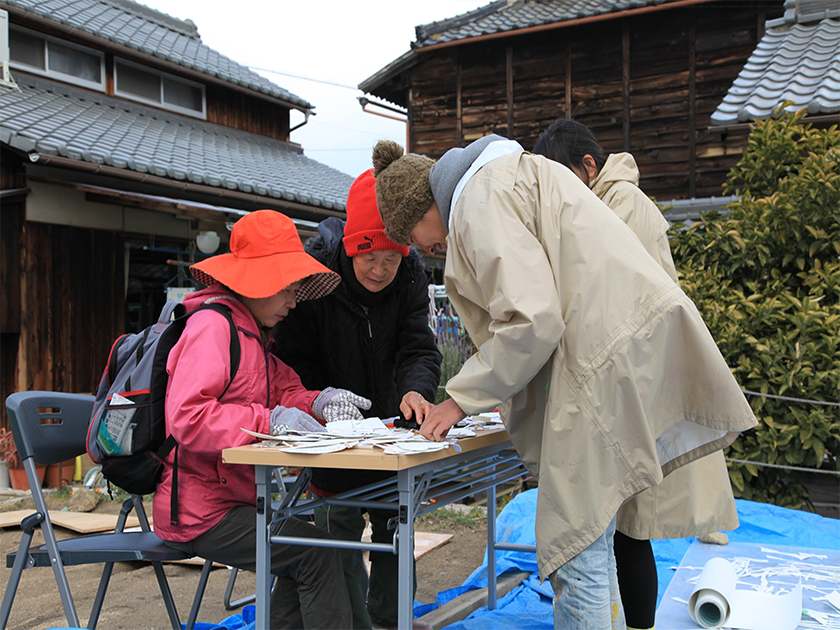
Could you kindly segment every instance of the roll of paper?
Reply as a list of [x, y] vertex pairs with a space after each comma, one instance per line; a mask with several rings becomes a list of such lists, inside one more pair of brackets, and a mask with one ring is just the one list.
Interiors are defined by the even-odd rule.
[[696, 586], [689, 599], [688, 605], [691, 618], [703, 628], [731, 628], [743, 630], [795, 630], [801, 620], [802, 598], [801, 584], [795, 585], [789, 593], [779, 595], [749, 590], [737, 590], [737, 573], [734, 565], [722, 558], [714, 558], [709, 560], [698, 578]]
[[731, 611], [730, 600], [734, 596], [737, 579], [735, 567], [723, 558], [712, 558], [705, 566], [698, 579], [697, 584], [689, 600], [689, 612], [693, 620], [704, 628], [718, 628], [724, 626], [729, 620]]

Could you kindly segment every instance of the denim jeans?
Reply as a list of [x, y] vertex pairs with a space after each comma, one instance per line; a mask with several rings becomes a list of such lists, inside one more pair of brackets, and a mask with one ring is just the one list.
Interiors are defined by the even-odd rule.
[[555, 595], [553, 604], [554, 614], [554, 626], [556, 630], [626, 630], [626, 624], [619, 593], [613, 543], [616, 521], [614, 517], [606, 530], [597, 540], [550, 575], [549, 580]]

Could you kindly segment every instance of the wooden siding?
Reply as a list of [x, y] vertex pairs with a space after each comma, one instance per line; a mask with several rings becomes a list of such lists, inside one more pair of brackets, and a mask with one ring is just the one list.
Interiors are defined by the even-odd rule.
[[571, 117], [590, 127], [607, 153], [629, 151], [635, 155], [641, 171], [641, 188], [658, 199], [719, 196], [727, 172], [736, 163], [746, 143], [746, 131], [728, 134], [710, 129], [710, 118], [761, 37], [764, 20], [781, 14], [781, 3], [756, 1], [733, 3], [717, 2], [529, 34], [469, 43], [419, 55], [418, 63], [399, 79], [384, 85], [381, 97], [401, 101], [391, 90], [401, 83], [408, 84], [411, 151], [437, 158], [452, 146], [461, 146], [492, 132], [517, 140], [530, 150], [540, 132], [559, 116]]
[[[25, 214], [25, 192], [19, 195], [4, 197], [0, 202], [0, 247], [2, 251], [0, 258], [0, 334], [18, 334], [20, 330], [20, 313], [19, 304], [20, 282], [20, 232]], [[25, 175], [20, 156], [0, 147], [0, 162], [3, 166], [0, 170], [0, 191], [11, 191], [24, 189], [26, 185]], [[8, 350], [4, 342], [3, 353]]]
[[[21, 327], [20, 301], [21, 255], [20, 243], [22, 226], [25, 218], [24, 196], [4, 197], [0, 202], [0, 426], [8, 427], [4, 402], [6, 396], [15, 390], [17, 358]], [[22, 190], [26, 184], [21, 158], [4, 148], [0, 147], [0, 191]]]
[[283, 141], [289, 141], [290, 129], [290, 114], [289, 109], [278, 104], [255, 98], [239, 92], [214, 85], [206, 85], [207, 119], [210, 122]]
[[[12, 382], [4, 376], [0, 396], [4, 400], [11, 392], [38, 389], [68, 392], [92, 392], [100, 377], [113, 341], [124, 331], [125, 311], [124, 286], [124, 243], [122, 233], [27, 222], [20, 233], [21, 250], [21, 278], [18, 302], [21, 317], [20, 340], [14, 368], [16, 376]], [[3, 368], [8, 368], [4, 346]]]

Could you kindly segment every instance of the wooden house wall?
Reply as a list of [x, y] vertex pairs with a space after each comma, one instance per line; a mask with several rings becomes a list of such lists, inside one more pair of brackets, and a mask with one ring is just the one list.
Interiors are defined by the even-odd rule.
[[[2, 251], [0, 258], [0, 319], [0, 334], [17, 334], [20, 330], [20, 315], [17, 300], [20, 284], [20, 256], [19, 235], [24, 216], [24, 193], [19, 196], [7, 196], [0, 203], [0, 244]], [[23, 190], [27, 184], [21, 157], [3, 148], [0, 148], [0, 190], [10, 193], [15, 190]]]
[[[0, 203], [0, 426], [7, 427], [4, 401], [7, 394], [15, 391], [16, 368], [21, 327], [20, 298], [21, 261], [20, 250], [21, 231], [25, 216], [24, 197], [5, 197]], [[20, 157], [0, 147], [0, 190], [7, 191], [23, 189], [26, 184], [24, 171]]]
[[632, 151], [639, 165], [644, 191], [660, 199], [719, 196], [727, 172], [737, 161], [746, 143], [746, 135], [709, 131], [711, 117], [761, 37], [764, 21], [781, 13], [781, 3], [757, 1], [725, 4], [717, 2], [478, 42], [423, 53], [408, 75], [411, 150], [436, 158], [453, 146], [462, 146], [490, 132], [516, 139], [530, 150], [540, 132], [559, 116], [571, 117], [590, 127], [606, 152]]
[[[1, 400], [13, 392], [37, 389], [68, 392], [94, 392], [113, 342], [125, 330], [124, 265], [125, 264], [123, 233], [30, 222], [25, 222], [19, 230], [20, 278], [18, 297], [4, 293], [4, 298], [14, 301], [19, 308], [20, 326], [16, 354], [4, 345], [2, 349], [4, 369], [14, 370], [14, 377], [3, 374]], [[3, 411], [3, 426], [8, 422]], [[3, 238], [7, 238], [4, 223]]]
[[206, 86], [207, 121], [229, 127], [287, 142], [290, 134], [290, 111], [287, 107], [219, 86], [210, 84]]

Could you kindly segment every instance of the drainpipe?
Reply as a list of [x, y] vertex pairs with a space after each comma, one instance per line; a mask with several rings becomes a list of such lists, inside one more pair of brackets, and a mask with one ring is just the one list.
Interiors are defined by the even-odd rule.
[[310, 115], [314, 115], [315, 113], [308, 109], [303, 111], [304, 115], [304, 120], [300, 123], [289, 129], [289, 135], [294, 131], [299, 128], [300, 128], [308, 123]]
[[[407, 152], [409, 148], [409, 140], [408, 117], [407, 112], [401, 109], [390, 106], [380, 103], [370, 101], [367, 97], [357, 97], [357, 99], [361, 104], [363, 112], [389, 119], [398, 121], [406, 124], [406, 142], [405, 146]], [[377, 107], [394, 112], [401, 115], [403, 117], [399, 117], [365, 109], [368, 105]]]

